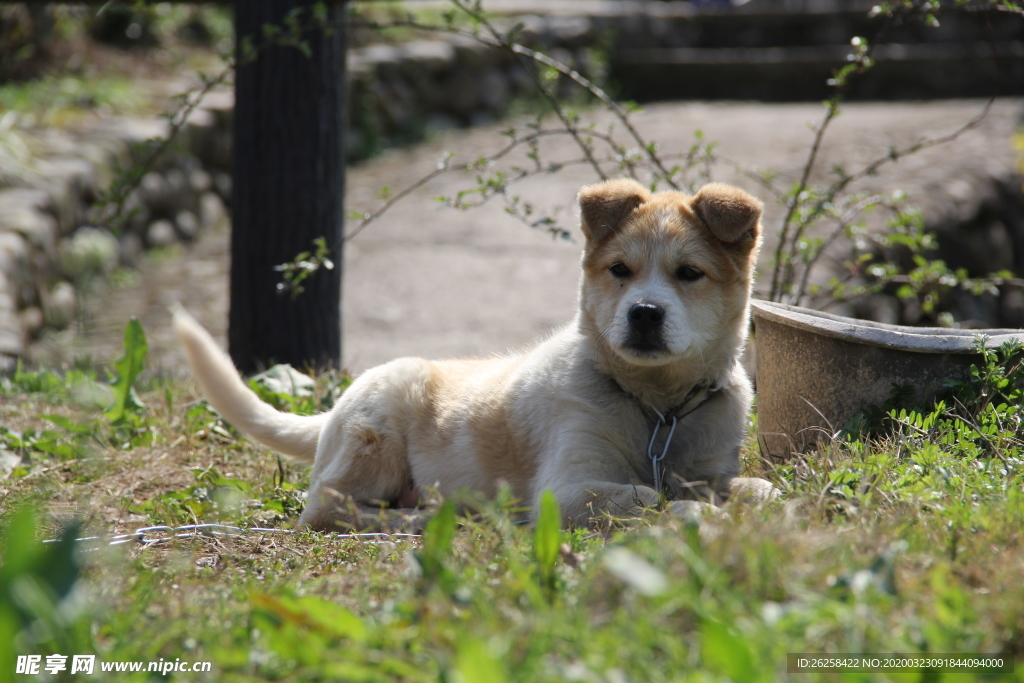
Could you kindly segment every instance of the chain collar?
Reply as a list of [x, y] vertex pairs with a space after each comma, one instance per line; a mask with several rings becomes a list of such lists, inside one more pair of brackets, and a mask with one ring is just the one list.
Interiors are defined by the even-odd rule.
[[[668, 451], [679, 421], [700, 408], [722, 389], [714, 380], [705, 380], [693, 386], [681, 402], [664, 413], [649, 405], [644, 403], [636, 396], [619, 385], [620, 389], [643, 406], [653, 411], [657, 418], [651, 433], [647, 448], [647, 456], [651, 464], [654, 487], [660, 494], [663, 486], [663, 476], [661, 463]], [[664, 426], [668, 430], [660, 449], [656, 450], [656, 442]]]

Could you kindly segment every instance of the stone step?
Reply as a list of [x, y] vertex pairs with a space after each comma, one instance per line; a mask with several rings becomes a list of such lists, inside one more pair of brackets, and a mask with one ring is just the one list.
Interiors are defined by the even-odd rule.
[[875, 39], [884, 25], [884, 43], [929, 43], [1020, 40], [1024, 35], [1024, 22], [1008, 13], [952, 12], [939, 15], [939, 26], [929, 26], [919, 19], [890, 23], [883, 17], [872, 17], [870, 11], [875, 2], [816, 0], [801, 0], [797, 2], [754, 0], [737, 7], [706, 6], [698, 9], [688, 2], [639, 2], [624, 0], [609, 0], [605, 2], [568, 2], [544, 8], [527, 2], [497, 8], [505, 14], [505, 28], [522, 21], [528, 33], [539, 24], [548, 30], [542, 41], [565, 44], [567, 38], [581, 37], [584, 42], [594, 43], [601, 36], [612, 41], [617, 48], [666, 47], [754, 47], [845, 44], [855, 35]]
[[[637, 48], [620, 50], [610, 60], [612, 81], [619, 84], [621, 97], [642, 101], [673, 99], [730, 99], [776, 101], [799, 101], [828, 98], [833, 90], [826, 84], [835, 70], [846, 64], [850, 48], [842, 45], [741, 48]], [[1006, 41], [993, 45], [977, 42], [929, 44], [882, 44], [874, 49], [875, 66], [863, 76], [853, 78], [849, 97], [856, 99], [915, 99], [981, 97], [1024, 94], [1024, 41]], [[993, 58], [993, 46], [999, 55], [998, 62]]]

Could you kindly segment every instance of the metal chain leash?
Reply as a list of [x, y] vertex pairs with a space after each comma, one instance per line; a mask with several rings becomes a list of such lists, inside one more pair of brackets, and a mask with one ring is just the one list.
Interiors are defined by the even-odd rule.
[[659, 419], [652, 431], [650, 440], [647, 449], [647, 455], [652, 465], [654, 488], [657, 492], [662, 493], [662, 470], [661, 463], [668, 451], [675, 433], [678, 420], [675, 416], [671, 416], [671, 421], [667, 435], [659, 453], [655, 452], [654, 448], [657, 437], [663, 426], [669, 424], [665, 416], [659, 412], [655, 411]]
[[[93, 536], [74, 539], [75, 542], [90, 543], [98, 547], [88, 549], [93, 550], [103, 546], [114, 546], [137, 543], [144, 547], [151, 547], [177, 539], [190, 539], [200, 537], [241, 537], [256, 533], [263, 534], [293, 534], [295, 530], [255, 527], [245, 528], [213, 523], [178, 526], [157, 525], [138, 528], [130, 533], [106, 536]], [[420, 534], [371, 532], [367, 533], [337, 534], [331, 537], [339, 539], [354, 539], [366, 542], [379, 543], [394, 540], [413, 540], [421, 538]], [[57, 539], [43, 540], [43, 543], [57, 543]]]

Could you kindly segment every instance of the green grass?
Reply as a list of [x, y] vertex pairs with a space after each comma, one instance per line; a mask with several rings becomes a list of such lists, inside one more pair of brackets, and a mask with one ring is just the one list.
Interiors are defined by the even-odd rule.
[[[300, 509], [308, 472], [240, 439], [201, 401], [188, 381], [126, 379], [136, 370], [140, 339], [131, 329], [113, 384], [86, 367], [64, 374], [22, 371], [0, 383], [0, 448], [22, 456], [22, 465], [0, 480], [0, 681], [12, 671], [15, 654], [97, 654], [99, 661], [210, 661], [213, 673], [172, 673], [177, 680], [400, 681], [883, 681], [1024, 680], [1024, 674], [908, 673], [787, 674], [787, 652], [1019, 654], [1024, 648], [1024, 479], [1022, 475], [1019, 407], [1024, 370], [993, 355], [970, 386], [951, 387], [945, 403], [927, 411], [893, 411], [875, 437], [845, 437], [811, 455], [772, 465], [746, 453], [747, 473], [767, 477], [785, 492], [779, 503], [761, 510], [730, 509], [731, 519], [696, 527], [657, 511], [602, 533], [559, 530], [552, 500], [535, 528], [514, 523], [515, 502], [506, 495], [476, 504], [474, 514], [456, 518], [449, 505], [440, 509], [422, 538], [373, 542], [309, 532], [188, 538], [147, 548], [131, 545], [74, 553], [68, 543], [41, 545], [38, 538], [112, 533], [150, 524], [219, 521], [244, 526], [291, 527]], [[331, 404], [348, 380], [329, 374], [301, 397], [284, 394], [271, 379], [258, 384], [264, 398], [304, 413]], [[146, 674], [100, 673], [82, 680], [149, 680]], [[120, 407], [114, 412], [97, 395]]]
[[140, 96], [137, 86], [128, 77], [111, 74], [96, 78], [87, 78], [70, 75], [48, 76], [32, 81], [0, 84], [0, 110], [35, 114], [40, 120], [49, 121], [70, 110], [99, 110], [118, 114], [136, 113], [142, 110], [144, 98]]

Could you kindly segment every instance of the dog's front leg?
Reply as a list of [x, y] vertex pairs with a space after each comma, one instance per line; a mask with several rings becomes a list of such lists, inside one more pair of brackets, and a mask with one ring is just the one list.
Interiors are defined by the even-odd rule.
[[[571, 526], [586, 526], [592, 524], [598, 518], [605, 514], [615, 517], [625, 517], [639, 515], [643, 509], [658, 506], [661, 497], [649, 486], [595, 481], [589, 482], [555, 485], [550, 487], [558, 502], [564, 521]], [[534, 519], [539, 506], [535, 505], [533, 509]]]

